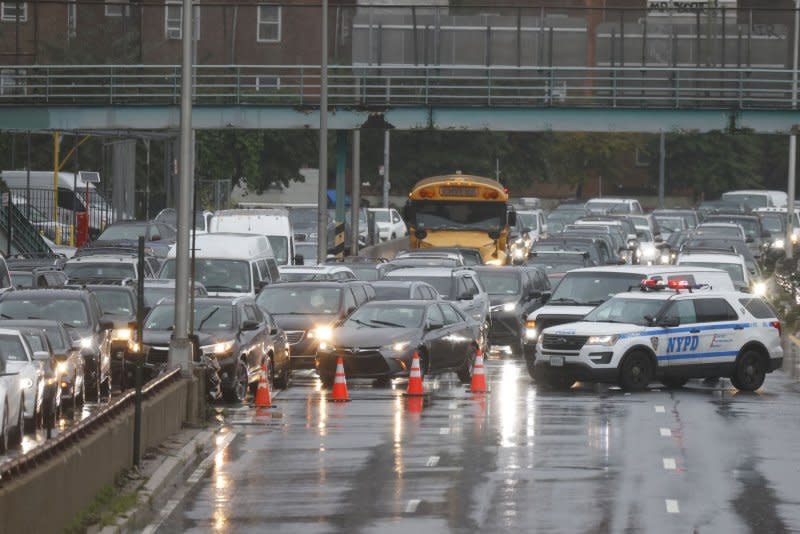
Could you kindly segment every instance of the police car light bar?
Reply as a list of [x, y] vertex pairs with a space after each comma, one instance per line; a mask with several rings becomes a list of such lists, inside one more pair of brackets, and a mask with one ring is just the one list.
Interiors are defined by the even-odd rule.
[[641, 288], [643, 291], [652, 290], [661, 290], [668, 289], [677, 291], [686, 290], [690, 291], [697, 289], [710, 289], [709, 284], [691, 284], [687, 279], [669, 279], [665, 285], [662, 279], [654, 278], [642, 279]]

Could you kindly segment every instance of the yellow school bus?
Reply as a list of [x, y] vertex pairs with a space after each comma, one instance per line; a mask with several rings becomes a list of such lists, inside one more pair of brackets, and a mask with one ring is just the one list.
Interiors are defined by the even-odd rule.
[[462, 174], [459, 170], [454, 174], [427, 178], [420, 181], [411, 189], [405, 210], [406, 223], [409, 227], [410, 248], [453, 247], [467, 247], [479, 249], [486, 264], [505, 264], [509, 225], [515, 225], [515, 213], [508, 208], [508, 191], [497, 181], [487, 178]]

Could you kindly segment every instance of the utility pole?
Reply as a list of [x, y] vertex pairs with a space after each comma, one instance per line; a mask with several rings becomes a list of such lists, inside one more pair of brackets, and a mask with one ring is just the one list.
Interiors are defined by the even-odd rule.
[[352, 170], [351, 205], [351, 232], [350, 255], [357, 256], [359, 251], [359, 233], [360, 189], [361, 185], [360, 176], [360, 130], [356, 128], [353, 132], [352, 143], [352, 159], [353, 157]]
[[[792, 240], [794, 221], [795, 190], [796, 184], [796, 151], [797, 147], [796, 138], [796, 132], [793, 127], [790, 137], [789, 150], [789, 160], [787, 193], [788, 197], [787, 208], [787, 219], [786, 232], [784, 244], [786, 259], [793, 260], [793, 244]], [[800, 26], [800, 0], [795, 0], [793, 52], [792, 93], [792, 110], [797, 110], [798, 86], [798, 45]]]
[[383, 197], [382, 208], [389, 208], [389, 199], [388, 201], [390, 186], [390, 173], [389, 169], [390, 165], [390, 130], [385, 130], [384, 143], [384, 162], [383, 185]]
[[322, 4], [321, 25], [321, 58], [320, 91], [319, 146], [318, 220], [318, 241], [317, 254], [318, 262], [324, 262], [327, 255], [327, 165], [328, 161], [327, 150], [328, 124], [327, 118], [328, 106], [328, 0], [323, 0]]
[[192, 347], [188, 335], [188, 314], [194, 311], [188, 309], [189, 295], [189, 266], [190, 212], [192, 204], [193, 168], [192, 99], [193, 15], [192, 0], [182, 0], [182, 47], [180, 137], [180, 163], [176, 211], [177, 216], [176, 263], [175, 301], [175, 323], [169, 351], [169, 368], [181, 367], [183, 377], [191, 376]]

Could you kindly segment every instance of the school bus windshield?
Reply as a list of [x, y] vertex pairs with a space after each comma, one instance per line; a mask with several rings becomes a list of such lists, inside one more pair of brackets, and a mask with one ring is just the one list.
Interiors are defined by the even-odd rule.
[[484, 203], [471, 201], [462, 202], [454, 201], [415, 201], [415, 225], [416, 229], [437, 230], [441, 229], [458, 230], [500, 231], [505, 225], [506, 206], [504, 202], [488, 202]]

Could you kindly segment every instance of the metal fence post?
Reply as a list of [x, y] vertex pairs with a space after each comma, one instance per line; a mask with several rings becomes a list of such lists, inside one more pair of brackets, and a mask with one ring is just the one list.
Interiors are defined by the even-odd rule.
[[[141, 426], [142, 408], [141, 404], [142, 400], [142, 364], [143, 354], [141, 342], [142, 342], [142, 337], [144, 314], [144, 300], [143, 296], [144, 290], [144, 237], [140, 236], [138, 240], [138, 265], [137, 288], [136, 333], [136, 343], [138, 347], [137, 355], [138, 353], [137, 362], [135, 368], [135, 400], [134, 423], [133, 465], [139, 467], [141, 458]], [[123, 353], [123, 362], [125, 357]]]

